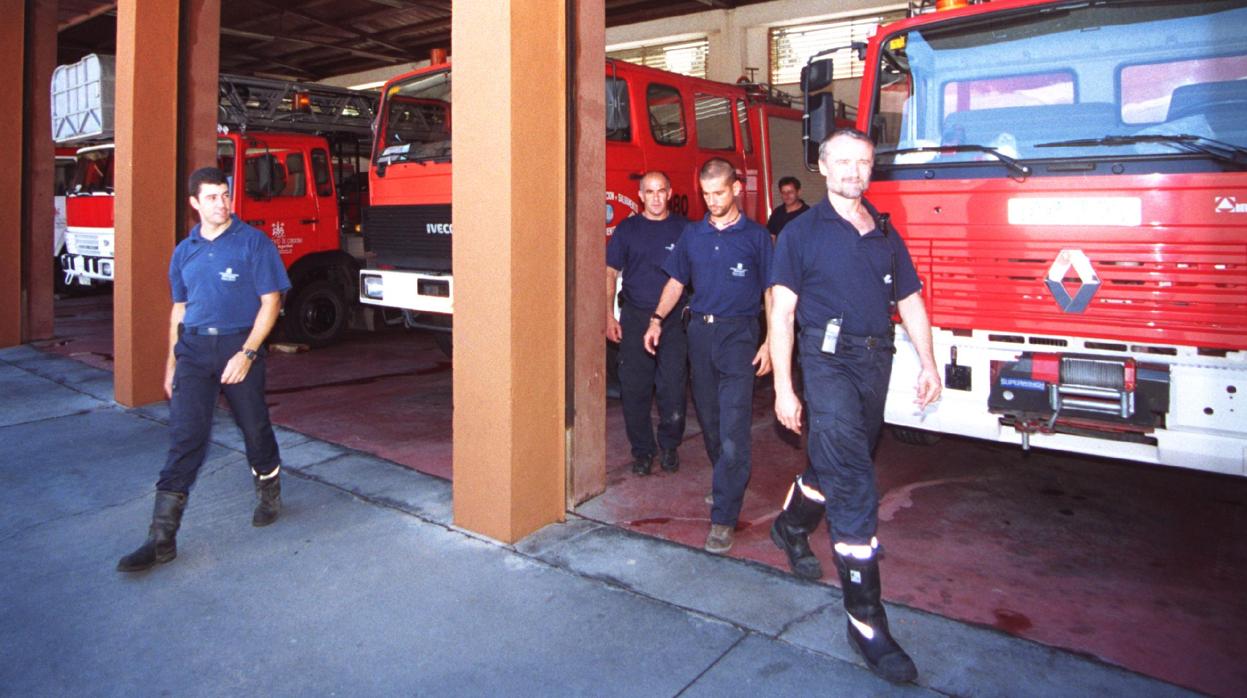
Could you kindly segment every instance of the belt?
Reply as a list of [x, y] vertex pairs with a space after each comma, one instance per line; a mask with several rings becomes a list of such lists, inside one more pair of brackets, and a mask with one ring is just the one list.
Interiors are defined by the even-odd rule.
[[214, 336], [239, 334], [250, 331], [252, 327], [230, 328], [206, 327], [184, 327], [184, 333], [192, 335], [205, 335]]
[[733, 322], [753, 321], [755, 318], [747, 316], [717, 316], [713, 314], [692, 313], [692, 318], [707, 324], [717, 324]]
[[[842, 333], [838, 337], [838, 344], [858, 346], [871, 350], [876, 349], [888, 349], [893, 347], [894, 343], [892, 334], [876, 336], [867, 336]], [[811, 336], [821, 342], [825, 332], [820, 328], [804, 328], [801, 334]]]
[[838, 339], [839, 343], [856, 345], [864, 347], [868, 349], [887, 349], [893, 347], [893, 339], [891, 335], [879, 336], [866, 336], [852, 335], [841, 333]]

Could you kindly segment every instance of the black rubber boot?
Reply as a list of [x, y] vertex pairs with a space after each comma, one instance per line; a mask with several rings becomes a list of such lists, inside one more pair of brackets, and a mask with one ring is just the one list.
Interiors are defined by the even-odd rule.
[[809, 498], [802, 490], [800, 476], [791, 487], [787, 503], [771, 527], [771, 538], [775, 545], [785, 552], [793, 573], [800, 578], [813, 580], [821, 578], [823, 574], [821, 564], [810, 548], [808, 537], [816, 528], [825, 515], [825, 503]]
[[258, 503], [253, 514], [252, 525], [256, 527], [264, 527], [276, 521], [281, 511], [281, 487], [279, 470], [275, 470], [267, 477], [263, 478], [253, 473], [253, 477], [255, 488], [258, 498]]
[[634, 474], [640, 476], [647, 476], [651, 474], [652, 470], [653, 455], [648, 456], [639, 456], [635, 457], [631, 467]]
[[838, 553], [833, 556], [843, 590], [844, 605], [849, 617], [846, 621], [848, 641], [875, 674], [893, 683], [913, 682], [917, 677], [917, 671], [913, 662], [890, 634], [885, 610], [881, 600], [881, 584], [877, 553], [866, 560]]
[[157, 490], [152, 520], [147, 540], [137, 549], [119, 560], [116, 569], [123, 572], [133, 572], [147, 570], [159, 563], [169, 562], [176, 558], [176, 534], [179, 528], [187, 499], [185, 494]]

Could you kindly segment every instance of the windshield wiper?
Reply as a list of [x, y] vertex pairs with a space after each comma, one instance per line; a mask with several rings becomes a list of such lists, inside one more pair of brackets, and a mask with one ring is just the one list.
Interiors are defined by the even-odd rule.
[[1098, 138], [1076, 139], [1038, 144], [1034, 147], [1078, 147], [1131, 145], [1142, 143], [1160, 143], [1179, 147], [1189, 152], [1203, 154], [1223, 161], [1241, 165], [1247, 165], [1247, 149], [1238, 146], [1202, 136], [1187, 134], [1141, 134], [1137, 135], [1108, 135]]
[[879, 155], [886, 154], [897, 155], [922, 152], [980, 152], [989, 154], [995, 157], [1002, 163], [1023, 177], [1030, 175], [1033, 171], [1029, 166], [1016, 159], [1006, 155], [998, 149], [990, 146], [967, 144], [920, 146], [895, 149], [882, 148], [875, 152]]

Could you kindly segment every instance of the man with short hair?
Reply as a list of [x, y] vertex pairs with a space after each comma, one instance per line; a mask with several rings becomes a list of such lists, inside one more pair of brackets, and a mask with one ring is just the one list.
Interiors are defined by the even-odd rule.
[[278, 251], [268, 236], [232, 215], [229, 183], [223, 171], [213, 167], [196, 170], [189, 179], [190, 204], [201, 220], [176, 247], [170, 263], [169, 279], [173, 297], [164, 388], [170, 400], [170, 446], [165, 466], [157, 481], [155, 505], [147, 541], [117, 563], [118, 571], [142, 571], [176, 558], [176, 537], [190, 490], [206, 455], [217, 398], [223, 391], [242, 434], [259, 502], [252, 516], [252, 526], [269, 526], [280, 515], [280, 456], [265, 400], [265, 353], [263, 345], [279, 314], [282, 294], [291, 286]]
[[[896, 308], [921, 364], [915, 402], [921, 410], [939, 398], [942, 387], [933, 355], [930, 325], [921, 294], [921, 284], [906, 246], [889, 222], [864, 198], [873, 168], [874, 147], [866, 135], [853, 129], [841, 129], [821, 143], [819, 169], [826, 178], [828, 198], [788, 226], [778, 242], [771, 279], [773, 302], [770, 326], [777, 418], [786, 428], [800, 434], [803, 407], [792, 386], [792, 356], [794, 341], [799, 350], [809, 417], [809, 467], [795, 481], [771, 532], [772, 539], [787, 555], [793, 571], [800, 577], [817, 578], [823, 573], [807, 539], [823, 517], [827, 518], [846, 611], [848, 640], [874, 672], [893, 682], [913, 681], [917, 674], [913, 662], [890, 634], [881, 595], [877, 537], [878, 499], [872, 451], [881, 429], [894, 351], [892, 309]], [[802, 330], [794, 339], [794, 318]]]
[[778, 185], [782, 203], [772, 211], [767, 223], [767, 227], [772, 237], [777, 238], [785, 226], [790, 222], [810, 208], [800, 197], [801, 183], [795, 176], [785, 176], [780, 179]]
[[645, 336], [646, 349], [653, 353], [665, 338], [665, 322], [689, 284], [693, 288], [688, 339], [693, 395], [709, 460], [713, 465], [711, 524], [704, 549], [722, 555], [730, 550], [751, 470], [751, 433], [754, 378], [770, 372], [770, 354], [765, 341], [759, 346], [759, 308], [763, 301], [769, 313], [770, 294], [766, 287], [774, 249], [766, 229], [744, 216], [737, 204], [743, 188], [733, 165], [720, 157], [705, 162], [698, 177], [708, 212], [704, 219], [687, 225], [662, 269], [670, 275]]
[[[682, 297], [663, 323], [664, 339], [655, 356], [646, 351], [643, 339], [667, 278], [661, 268], [688, 221], [668, 208], [671, 191], [670, 179], [663, 172], [651, 171], [642, 177], [638, 191], [644, 207], [639, 215], [631, 215], [617, 226], [607, 246], [607, 339], [620, 343], [618, 368], [625, 425], [633, 459], [632, 472], [640, 476], [650, 475], [655, 454], [655, 437], [651, 409], [656, 397], [659, 413], [656, 444], [661, 450], [660, 465], [665, 472], [676, 472], [679, 467], [678, 447], [682, 440], [685, 426], [687, 371], [687, 342], [684, 327], [679, 316], [684, 306]], [[614, 313], [617, 277], [622, 272], [623, 278], [618, 321]]]

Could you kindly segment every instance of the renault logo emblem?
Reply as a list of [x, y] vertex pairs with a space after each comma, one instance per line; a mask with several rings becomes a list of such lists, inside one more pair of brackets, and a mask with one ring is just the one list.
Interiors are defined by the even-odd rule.
[[[1060, 251], [1047, 273], [1045, 284], [1063, 312], [1070, 313], [1083, 313], [1102, 283], [1093, 268], [1089, 259], [1080, 249], [1067, 249]], [[1079, 277], [1079, 287], [1072, 297], [1065, 287], [1063, 281], [1071, 266]]]

